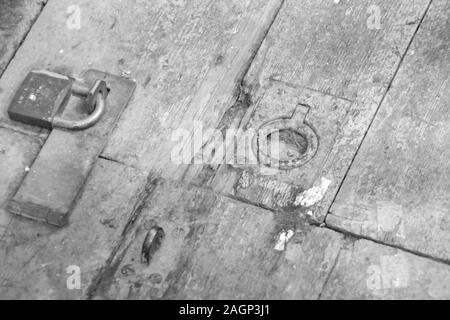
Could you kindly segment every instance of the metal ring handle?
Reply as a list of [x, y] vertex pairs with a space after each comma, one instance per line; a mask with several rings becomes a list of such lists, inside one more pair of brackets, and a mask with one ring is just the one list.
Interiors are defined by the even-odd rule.
[[94, 111], [87, 117], [83, 119], [77, 120], [70, 120], [64, 119], [59, 116], [55, 116], [52, 122], [53, 128], [61, 128], [71, 130], [83, 130], [91, 127], [97, 123], [101, 118], [105, 112], [106, 108], [106, 95], [100, 91], [96, 99], [96, 103]]
[[72, 94], [80, 95], [85, 97], [87, 109], [90, 114], [86, 118], [79, 120], [68, 120], [58, 116], [54, 116], [52, 123], [53, 128], [61, 128], [69, 130], [81, 130], [89, 128], [96, 124], [101, 118], [105, 112], [106, 106], [106, 99], [109, 92], [105, 81], [97, 80], [91, 89], [78, 85], [74, 85], [72, 88]]
[[[299, 123], [297, 121], [285, 118], [279, 118], [277, 119], [270, 120], [262, 124], [258, 129], [257, 134], [253, 137], [252, 146], [253, 151], [257, 156], [260, 164], [271, 167], [283, 170], [290, 170], [301, 167], [309, 162], [317, 153], [319, 145], [319, 139], [314, 129], [307, 122]], [[289, 160], [283, 160], [267, 153], [264, 149], [260, 148], [259, 144], [260, 134], [266, 135], [274, 132], [278, 132], [284, 130], [290, 130], [300, 134], [307, 140], [307, 147], [305, 153], [296, 158]], [[261, 133], [262, 131], [266, 133]]]

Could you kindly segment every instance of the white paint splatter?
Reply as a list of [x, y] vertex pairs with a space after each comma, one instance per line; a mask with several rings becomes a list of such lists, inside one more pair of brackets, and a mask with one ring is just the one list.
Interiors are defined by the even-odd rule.
[[284, 231], [280, 233], [279, 237], [274, 249], [278, 251], [285, 251], [286, 247], [286, 245], [294, 235], [294, 231], [290, 230], [288, 232]]
[[169, 116], [169, 112], [167, 110], [163, 115], [159, 117], [160, 124], [163, 126], [165, 125], [167, 120]]
[[244, 171], [240, 178], [239, 185], [244, 189], [248, 188], [250, 185], [250, 176], [248, 172], [246, 171]]
[[321, 179], [321, 185], [319, 186], [315, 186], [303, 192], [302, 194], [298, 195], [294, 204], [297, 206], [300, 205], [304, 207], [310, 207], [316, 204], [322, 200], [328, 188], [331, 184], [331, 180], [330, 180], [323, 177]]

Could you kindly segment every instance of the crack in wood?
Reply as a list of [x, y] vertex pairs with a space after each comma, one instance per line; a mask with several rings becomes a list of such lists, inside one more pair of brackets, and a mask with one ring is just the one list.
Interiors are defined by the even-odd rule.
[[142, 212], [146, 207], [150, 198], [158, 183], [159, 179], [150, 174], [142, 190], [137, 197], [137, 200], [133, 209], [128, 223], [124, 226], [123, 231], [116, 247], [112, 251], [105, 264], [93, 279], [87, 291], [87, 297], [85, 298], [91, 299], [100, 291], [102, 287], [106, 286], [116, 272], [128, 248], [132, 243], [129, 238], [130, 231], [133, 227], [134, 222], [139, 218]]
[[424, 258], [432, 260], [436, 262], [442, 263], [446, 265], [450, 265], [450, 260], [443, 259], [426, 254], [416, 250], [412, 250], [407, 248], [403, 246], [386, 243], [373, 238], [361, 235], [335, 226], [326, 225], [326, 228], [350, 237], [354, 238], [356, 240], [365, 240], [376, 243], [380, 245], [393, 248]]
[[[16, 39], [15, 42], [18, 42], [14, 49], [13, 50], [10, 54], [10, 57], [7, 58], [6, 61], [3, 61], [4, 67], [0, 66], [0, 79], [9, 66], [11, 62], [15, 57], [16, 53], [20, 48], [24, 42], [32, 28], [35, 23], [46, 5], [48, 0], [38, 0], [36, 3], [39, 7], [35, 13], [35, 14], [28, 23], [28, 24], [24, 33], [20, 35], [19, 39]], [[22, 14], [20, 15], [23, 17], [26, 15]]]
[[354, 153], [349, 165], [342, 179], [341, 180], [334, 197], [330, 203], [326, 211], [327, 212], [324, 219], [325, 221], [330, 213], [330, 210], [333, 204], [336, 200], [339, 193], [354, 163], [370, 129], [379, 111], [381, 106], [385, 100], [399, 71], [403, 63], [404, 59], [409, 51], [412, 44], [431, 6], [433, 0], [430, 0], [413, 34], [410, 39], [406, 48], [395, 70], [385, 91], [373, 115], [369, 124], [366, 129], [362, 138], [355, 153]]

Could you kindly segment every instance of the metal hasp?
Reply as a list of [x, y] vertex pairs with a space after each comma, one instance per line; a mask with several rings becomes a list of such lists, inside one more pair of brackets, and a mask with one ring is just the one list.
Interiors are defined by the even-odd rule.
[[[95, 70], [89, 70], [82, 75], [80, 81], [64, 76], [57, 78], [51, 73], [41, 72], [29, 74], [11, 103], [10, 112], [11, 118], [27, 123], [53, 129], [28, 173], [14, 196], [8, 203], [7, 208], [12, 213], [61, 227], [68, 223], [70, 214], [92, 168], [106, 144], [109, 135], [132, 96], [136, 86], [134, 81]], [[32, 112], [25, 108], [34, 108]], [[41, 77], [38, 81], [35, 76]]]

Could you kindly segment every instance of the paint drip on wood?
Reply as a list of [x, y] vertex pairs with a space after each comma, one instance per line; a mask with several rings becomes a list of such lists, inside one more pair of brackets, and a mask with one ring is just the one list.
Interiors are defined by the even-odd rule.
[[300, 205], [304, 207], [310, 207], [315, 205], [320, 202], [323, 198], [328, 189], [331, 184], [331, 180], [328, 179], [324, 177], [321, 178], [321, 183], [319, 186], [315, 186], [307, 190], [306, 190], [299, 195], [297, 197], [295, 201], [296, 206]]

